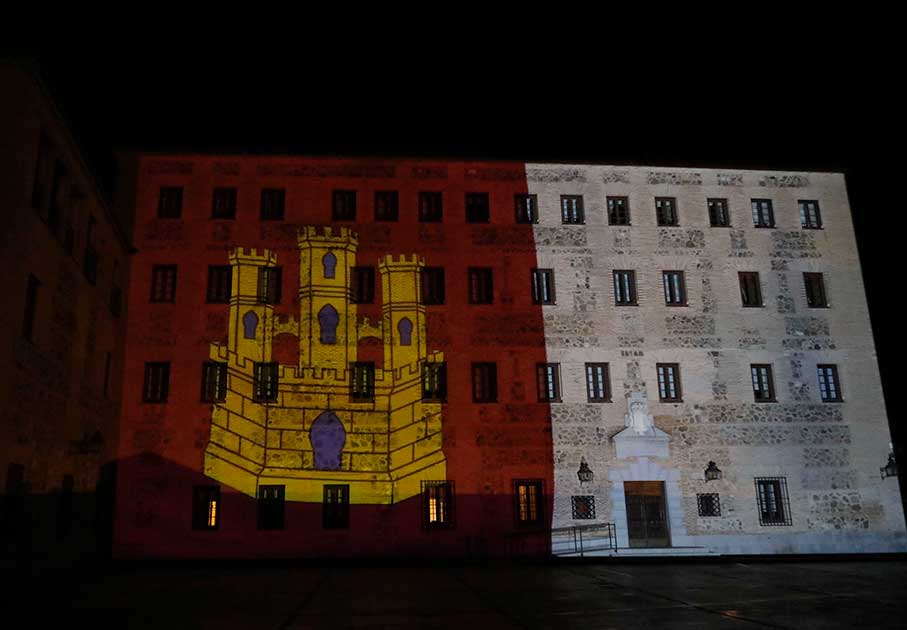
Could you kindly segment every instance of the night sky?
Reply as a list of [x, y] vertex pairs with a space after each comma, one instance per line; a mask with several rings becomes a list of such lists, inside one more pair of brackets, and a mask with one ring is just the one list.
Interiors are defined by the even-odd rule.
[[516, 56], [491, 58], [468, 52], [444, 58], [417, 47], [396, 46], [389, 51], [333, 60], [329, 50], [308, 49], [231, 53], [218, 49], [202, 54], [156, 50], [152, 57], [117, 48], [101, 55], [76, 48], [32, 51], [50, 88], [106, 189], [115, 186], [114, 149], [175, 151], [463, 157], [639, 164], [844, 171], [847, 181], [891, 422], [896, 430], [904, 406], [896, 393], [898, 347], [893, 309], [896, 285], [892, 256], [900, 245], [900, 178], [883, 149], [894, 142], [894, 100], [881, 66], [843, 52], [838, 56], [819, 45], [811, 58], [768, 57], [743, 61], [715, 55], [693, 62], [665, 57], [637, 67], [627, 67], [619, 57], [592, 56], [553, 60], [546, 64]]

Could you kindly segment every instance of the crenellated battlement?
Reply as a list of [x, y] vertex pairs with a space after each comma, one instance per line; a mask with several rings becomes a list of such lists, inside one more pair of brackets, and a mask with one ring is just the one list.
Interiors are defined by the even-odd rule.
[[387, 271], [392, 271], [415, 267], [423, 267], [425, 264], [425, 258], [416, 254], [407, 255], [403, 254], [396, 256], [389, 254], [381, 257], [378, 264], [379, 268], [382, 272]]
[[276, 253], [268, 249], [262, 249], [241, 247], [237, 247], [230, 250], [229, 257], [229, 262], [233, 265], [240, 264], [266, 266], [276, 265], [277, 261], [277, 257]]
[[316, 226], [310, 225], [304, 226], [298, 230], [297, 239], [301, 247], [304, 242], [310, 241], [322, 243], [327, 242], [333, 244], [337, 244], [358, 246], [358, 234], [350, 228], [345, 226]]

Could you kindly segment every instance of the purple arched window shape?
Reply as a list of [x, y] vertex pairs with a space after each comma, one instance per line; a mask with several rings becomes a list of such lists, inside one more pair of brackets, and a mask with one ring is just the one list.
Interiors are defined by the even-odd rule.
[[343, 448], [345, 444], [345, 430], [341, 421], [333, 412], [325, 411], [313, 421], [310, 431], [310, 440], [314, 453], [314, 468], [322, 470], [339, 470], [341, 466], [341, 457]]
[[258, 317], [256, 313], [252, 311], [248, 311], [243, 317], [244, 337], [246, 339], [255, 339], [258, 322]]
[[335, 308], [328, 303], [318, 312], [318, 319], [320, 327], [320, 340], [322, 344], [336, 344], [336, 329], [339, 321], [339, 317]]
[[331, 252], [329, 252], [323, 256], [322, 262], [324, 271], [324, 278], [329, 279], [335, 278], [335, 272], [337, 261], [337, 257]]
[[403, 318], [398, 323], [398, 329], [400, 340], [400, 345], [409, 346], [412, 342], [412, 337], [413, 323], [407, 318]]

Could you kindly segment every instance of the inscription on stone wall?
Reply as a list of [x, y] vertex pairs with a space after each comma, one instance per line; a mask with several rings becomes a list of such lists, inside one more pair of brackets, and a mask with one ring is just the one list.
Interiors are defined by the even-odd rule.
[[719, 186], [743, 186], [743, 174], [721, 173], [717, 173], [717, 182]]
[[609, 170], [604, 170], [603, 177], [603, 181], [605, 184], [618, 183], [630, 183], [630, 174], [628, 170]]
[[808, 177], [804, 175], [765, 175], [759, 179], [759, 186], [780, 188], [791, 187], [806, 187], [810, 185]]
[[702, 173], [648, 171], [646, 178], [647, 184], [692, 185], [702, 185]]
[[342, 177], [359, 178], [394, 178], [396, 173], [396, 167], [391, 164], [323, 164], [307, 165], [285, 164], [259, 164], [256, 173], [261, 176], [313, 177], [324, 178]]
[[526, 174], [526, 180], [540, 182], [586, 182], [586, 177], [585, 172], [579, 169], [555, 168], [549, 168], [545, 169], [527, 169]]

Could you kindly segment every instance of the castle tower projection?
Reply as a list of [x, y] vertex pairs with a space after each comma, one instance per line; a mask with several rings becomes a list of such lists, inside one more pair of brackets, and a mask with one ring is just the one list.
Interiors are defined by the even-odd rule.
[[[226, 376], [225, 396], [213, 406], [210, 438], [205, 455], [205, 474], [254, 498], [260, 485], [284, 485], [287, 501], [322, 502], [325, 484], [348, 484], [351, 504], [393, 504], [419, 494], [422, 480], [446, 480], [446, 463], [441, 447], [442, 403], [423, 401], [423, 373], [427, 364], [443, 362], [443, 353], [427, 353], [425, 315], [420, 298], [420, 273], [425, 263], [421, 257], [385, 255], [379, 262], [383, 300], [381, 322], [359, 321], [350, 288], [358, 241], [357, 234], [347, 228], [332, 229], [306, 226], [298, 231], [299, 266], [299, 311], [296, 317], [275, 317], [271, 300], [278, 260], [274, 252], [239, 247], [231, 251], [232, 287], [227, 345], [212, 343], [209, 356]], [[378, 338], [383, 344], [384, 366], [357, 360], [357, 343], [367, 338]], [[287, 339], [299, 350], [293, 364], [274, 348], [285, 348]]]

